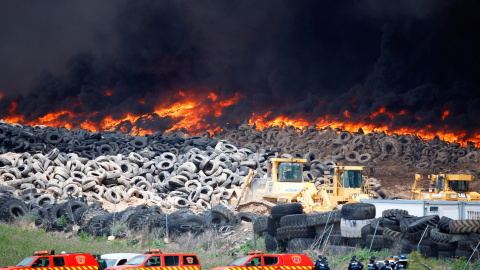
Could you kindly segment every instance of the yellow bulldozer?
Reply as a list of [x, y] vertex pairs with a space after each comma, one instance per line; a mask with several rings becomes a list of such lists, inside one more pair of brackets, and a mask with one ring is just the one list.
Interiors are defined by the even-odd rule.
[[276, 158], [271, 158], [267, 167], [267, 173], [264, 178], [252, 178], [255, 171], [251, 170], [244, 183], [243, 189], [235, 190], [230, 202], [231, 205], [235, 205], [236, 211], [253, 210], [248, 208], [253, 205], [256, 207], [263, 206], [267, 208], [266, 210], [279, 203], [290, 203], [297, 202], [302, 204], [304, 209], [304, 213], [310, 213], [328, 211], [338, 208], [342, 204], [360, 202], [360, 199], [370, 199], [374, 196], [370, 193], [368, 181], [364, 181], [362, 174], [364, 166], [334, 166], [329, 170], [324, 172], [324, 181], [322, 185], [317, 188], [314, 183], [303, 180], [303, 164], [308, 161], [304, 159]]
[[457, 201], [480, 201], [480, 194], [471, 190], [470, 183], [474, 180], [474, 175], [456, 174], [432, 174], [427, 176], [430, 181], [429, 186], [425, 188], [420, 187], [422, 180], [427, 180], [421, 176], [423, 175], [416, 174], [414, 185], [412, 189], [412, 200], [434, 200]]

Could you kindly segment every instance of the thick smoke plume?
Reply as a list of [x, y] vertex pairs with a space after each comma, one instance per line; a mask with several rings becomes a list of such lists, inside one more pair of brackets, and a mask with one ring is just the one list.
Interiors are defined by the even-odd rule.
[[[275, 116], [301, 117], [312, 122], [328, 115], [340, 120], [357, 121], [378, 126], [424, 128], [461, 134], [465, 140], [480, 135], [480, 64], [480, 31], [480, 4], [476, 1], [402, 1], [398, 2], [368, 1], [363, 2], [293, 1], [151, 1], [72, 2], [52, 1], [39, 7], [25, 7], [16, 2], [2, 3], [0, 34], [4, 37], [0, 58], [10, 60], [1, 62], [0, 69], [5, 76], [0, 81], [0, 118], [15, 113], [27, 120], [35, 120], [49, 113], [67, 110], [74, 114], [66, 119], [72, 123], [103, 121], [104, 117], [121, 118], [127, 113], [140, 115], [152, 113], [166, 103], [173, 104], [180, 90], [190, 90], [206, 96], [211, 92], [217, 93], [219, 101], [240, 93], [241, 98], [212, 120], [220, 125], [248, 118], [254, 113], [262, 115], [270, 111], [272, 120]], [[160, 129], [167, 129], [173, 125], [170, 118], [155, 117], [147, 120]], [[383, 113], [371, 116], [383, 108], [395, 118]], [[12, 102], [17, 103], [12, 112]]]

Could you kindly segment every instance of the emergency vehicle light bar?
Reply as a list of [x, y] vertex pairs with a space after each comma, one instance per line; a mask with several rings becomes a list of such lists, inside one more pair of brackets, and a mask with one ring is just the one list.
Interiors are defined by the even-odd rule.
[[162, 253], [162, 250], [160, 249], [149, 249], [145, 251], [145, 254], [153, 254]]
[[255, 255], [262, 254], [265, 252], [263, 251], [251, 251], [253, 252], [248, 252], [247, 255]]
[[35, 253], [34, 251], [34, 256], [48, 255], [50, 254], [49, 251], [36, 251]]

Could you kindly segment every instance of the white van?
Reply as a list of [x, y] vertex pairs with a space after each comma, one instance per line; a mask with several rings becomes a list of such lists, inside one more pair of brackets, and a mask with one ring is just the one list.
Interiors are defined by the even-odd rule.
[[107, 267], [119, 266], [124, 264], [129, 260], [134, 257], [142, 254], [134, 253], [108, 253], [110, 254], [105, 254], [101, 255], [101, 258], [105, 260]]

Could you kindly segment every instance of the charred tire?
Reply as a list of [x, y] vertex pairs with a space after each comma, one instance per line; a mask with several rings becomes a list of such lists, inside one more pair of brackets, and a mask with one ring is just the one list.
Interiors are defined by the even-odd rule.
[[297, 203], [288, 203], [286, 204], [282, 204], [276, 205], [271, 208], [271, 215], [275, 220], [279, 221], [281, 217], [288, 215], [297, 214], [302, 214], [303, 212], [303, 208], [301, 204]]
[[364, 220], [371, 219], [375, 218], [376, 213], [374, 204], [364, 203], [352, 203], [350, 204], [345, 204], [341, 209], [341, 214], [343, 219], [352, 220]]

